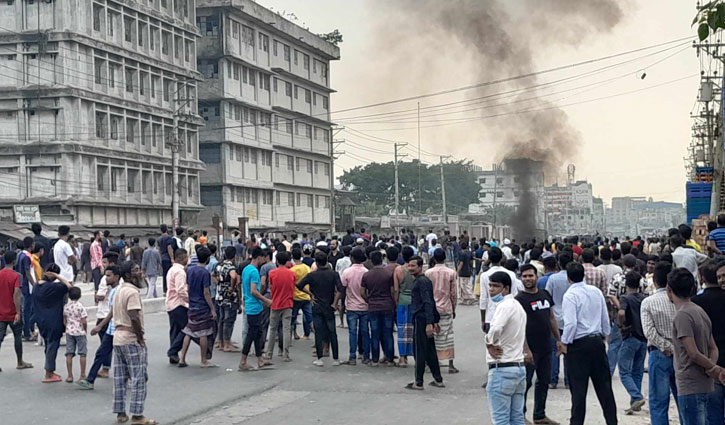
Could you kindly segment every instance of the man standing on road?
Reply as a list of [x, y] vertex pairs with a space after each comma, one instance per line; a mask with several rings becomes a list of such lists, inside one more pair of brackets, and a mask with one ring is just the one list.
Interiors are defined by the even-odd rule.
[[[697, 285], [690, 271], [684, 268], [676, 268], [668, 276], [667, 294], [674, 304], [677, 311], [673, 323], [674, 366], [678, 392], [678, 402], [683, 419], [682, 425], [707, 425], [708, 395], [714, 391], [714, 378], [722, 379], [723, 369], [716, 364], [719, 356], [718, 348], [712, 335], [712, 322], [703, 309], [691, 301], [691, 297], [695, 293]], [[717, 418], [719, 424], [722, 418]]]
[[[706, 287], [702, 293], [692, 298], [692, 302], [702, 308], [710, 319], [712, 326], [712, 335], [718, 350], [717, 365], [725, 368], [725, 292], [718, 284], [718, 282], [725, 283], [725, 263], [715, 264], [710, 263], [700, 268], [700, 277]], [[725, 387], [720, 380], [715, 380], [715, 390], [708, 395], [708, 424], [719, 423], [725, 416], [724, 408], [725, 402]]]
[[370, 364], [370, 328], [368, 314], [368, 304], [361, 292], [361, 287], [363, 276], [368, 272], [363, 264], [366, 259], [364, 251], [360, 248], [356, 248], [351, 251], [350, 257], [353, 264], [346, 270], [342, 274], [341, 283], [346, 294], [345, 304], [349, 333], [349, 359], [346, 364], [351, 365], [356, 365], [356, 359], [358, 348], [358, 334], [362, 335], [361, 339], [363, 352], [363, 364]]
[[158, 251], [155, 246], [156, 240], [153, 238], [148, 238], [148, 247], [143, 251], [141, 265], [142, 271], [148, 282], [148, 289], [147, 298], [154, 298], [158, 296], [156, 288], [156, 283], [158, 275], [163, 271], [162, 267], [161, 258]]
[[510, 293], [512, 283], [509, 274], [502, 272], [496, 272], [489, 277], [489, 291], [491, 297], [504, 296], [503, 300], [498, 303], [485, 338], [487, 350], [486, 357], [488, 365], [488, 378], [487, 391], [492, 422], [496, 425], [511, 425], [524, 423], [524, 416], [526, 381], [526, 370], [524, 361], [531, 362], [531, 354], [526, 344], [526, 336], [527, 316], [521, 305]]
[[725, 251], [725, 214], [719, 214], [717, 217], [717, 228], [711, 231], [709, 234], [707, 243], [710, 250], [716, 254], [722, 255]]
[[265, 367], [263, 354], [264, 343], [262, 329], [263, 310], [265, 305], [270, 306], [273, 302], [261, 294], [261, 278], [258, 268], [267, 261], [266, 253], [259, 247], [252, 248], [252, 255], [251, 262], [242, 270], [242, 290], [244, 302], [245, 312], [247, 319], [248, 329], [243, 344], [241, 361], [238, 369], [241, 371], [247, 371], [252, 370], [247, 364], [247, 359], [253, 343], [257, 360], [258, 368]]
[[162, 224], [160, 227], [161, 235], [157, 241], [162, 265], [162, 271], [163, 291], [165, 295], [167, 292], [167, 276], [175, 257], [175, 251], [182, 247], [178, 245], [176, 239], [168, 234], [168, 228], [166, 224]]
[[619, 299], [618, 323], [620, 327], [623, 340], [619, 355], [619, 369], [621, 381], [630, 396], [630, 407], [625, 412], [629, 415], [639, 411], [645, 403], [641, 390], [646, 352], [646, 340], [642, 326], [641, 317], [641, 304], [645, 296], [640, 291], [640, 284], [641, 276], [636, 272], [629, 272], [626, 276], [626, 294]]
[[436, 352], [434, 334], [438, 328], [439, 313], [436, 308], [432, 283], [423, 273], [423, 259], [419, 256], [412, 256], [406, 265], [408, 273], [415, 279], [411, 295], [411, 302], [410, 307], [412, 311], [414, 326], [415, 381], [407, 385], [406, 389], [417, 390], [424, 390], [423, 379], [426, 365], [428, 366], [434, 379], [429, 385], [436, 387], [444, 387], [442, 376], [440, 372], [440, 367]]
[[549, 382], [551, 378], [551, 373], [550, 334], [555, 340], [560, 354], [562, 346], [557, 322], [552, 309], [554, 302], [549, 293], [537, 287], [537, 269], [532, 263], [521, 266], [521, 276], [524, 290], [519, 292], [515, 298], [523, 307], [527, 317], [526, 324], [526, 341], [533, 355], [533, 363], [526, 366], [526, 387], [525, 400], [529, 389], [532, 385], [534, 372], [536, 372], [537, 378], [534, 396], [534, 409], [533, 420], [535, 424], [545, 424], [558, 425], [558, 423], [546, 417], [545, 411]]
[[566, 346], [564, 351], [572, 401], [570, 425], [584, 425], [587, 393], [590, 378], [594, 386], [607, 425], [617, 425], [616, 403], [612, 390], [604, 339], [610, 332], [610, 324], [604, 297], [599, 289], [584, 282], [584, 270], [581, 264], [571, 262], [566, 266], [567, 278], [571, 286], [563, 297], [562, 313], [564, 326], [562, 341]]
[[435, 266], [424, 273], [433, 283], [433, 292], [436, 303], [436, 307], [440, 316], [439, 325], [440, 329], [435, 335], [437, 353], [439, 361], [448, 361], [449, 373], [453, 374], [460, 372], [454, 365], [455, 352], [454, 347], [454, 331], [453, 324], [457, 302], [457, 273], [445, 265], [446, 253], [442, 248], [438, 248], [433, 253]]
[[169, 317], [170, 329], [169, 333], [170, 345], [167, 355], [171, 364], [178, 364], [180, 360], [178, 354], [183, 345], [184, 335], [182, 331], [186, 326], [188, 321], [189, 298], [185, 267], [188, 260], [188, 256], [186, 250], [180, 248], [175, 251], [174, 256], [175, 261], [173, 266], [169, 270], [166, 279], [166, 310]]
[[158, 423], [144, 416], [144, 409], [147, 392], [148, 367], [147, 349], [144, 337], [144, 321], [143, 304], [139, 290], [143, 283], [139, 266], [131, 262], [126, 262], [121, 265], [121, 273], [124, 279], [124, 283], [116, 292], [113, 303], [113, 318], [116, 329], [113, 339], [114, 351], [114, 397], [113, 412], [117, 414], [118, 423], [128, 421], [125, 408], [126, 402], [126, 392], [130, 388], [130, 403], [131, 423], [150, 425]]
[[[382, 345], [384, 356], [382, 363], [390, 366], [394, 366], [393, 313], [395, 306], [393, 293], [394, 289], [393, 273], [382, 266], [382, 252], [375, 250], [370, 253], [370, 260], [373, 266], [362, 278], [361, 286], [363, 296], [367, 302], [371, 331], [371, 353], [372, 359], [371, 366], [377, 366], [380, 361], [380, 346]], [[317, 332], [317, 323], [315, 327]]]
[[15, 266], [15, 271], [20, 275], [21, 281], [21, 292], [23, 296], [23, 305], [24, 319], [22, 324], [24, 337], [25, 341], [34, 341], [37, 337], [35, 330], [36, 323], [34, 309], [34, 304], [32, 300], [32, 288], [36, 282], [36, 277], [34, 272], [32, 254], [34, 240], [30, 237], [26, 237], [22, 242], [23, 251], [18, 254]]
[[[656, 287], [655, 293], [645, 298], [642, 302], [640, 310], [643, 331], [648, 341], [649, 363], [648, 368], [650, 420], [652, 425], [669, 425], [669, 412], [670, 392], [677, 401], [678, 395], [672, 357], [673, 353], [672, 326], [676, 312], [674, 305], [669, 299], [666, 292], [668, 274], [672, 269], [671, 263], [662, 261], [656, 264], [653, 276], [653, 280]], [[679, 411], [679, 404], [675, 403]]]
[[217, 367], [207, 362], [211, 358], [217, 327], [217, 313], [210, 294], [211, 277], [206, 267], [212, 252], [207, 248], [202, 246], [195, 251], [198, 261], [196, 265], [187, 268], [186, 275], [189, 305], [187, 326], [183, 329], [184, 337], [179, 367], [187, 367], [186, 356], [191, 339], [199, 338], [201, 360], [201, 368]]
[[317, 358], [312, 364], [320, 367], [324, 366], [323, 358], [323, 343], [329, 342], [332, 353], [334, 366], [340, 366], [338, 354], [338, 344], [335, 321], [335, 306], [339, 300], [340, 277], [334, 270], [327, 266], [327, 254], [319, 250], [315, 255], [315, 263], [318, 269], [308, 274], [296, 285], [298, 289], [304, 291], [310, 295], [313, 302], [312, 314], [315, 332], [315, 345]]
[[60, 267], [60, 276], [67, 280], [69, 282], [73, 282], [74, 278], [73, 264], [77, 263], [77, 257], [76, 257], [73, 249], [67, 241], [69, 237], [70, 229], [67, 225], [62, 225], [58, 227], [58, 234], [59, 238], [53, 247], [54, 263]]
[[101, 244], [102, 236], [102, 232], [98, 229], [94, 234], [94, 239], [90, 247], [90, 257], [91, 275], [94, 285], [94, 289], [97, 293], [100, 283], [104, 273], [104, 270], [102, 264], [103, 252]]
[[[552, 308], [557, 321], [560, 333], [563, 333], [564, 326], [563, 309], [563, 299], [570, 286], [567, 276], [566, 266], [573, 261], [572, 255], [567, 250], [558, 254], [560, 271], [549, 276], [545, 289], [552, 297], [554, 304]], [[552, 338], [551, 342], [552, 372], [551, 381], [549, 387], [551, 389], [556, 389], [558, 384], [560, 369], [560, 361], [557, 353], [556, 340]], [[564, 376], [565, 388], [569, 388], [568, 362], [564, 360]]]
[[414, 356], [414, 324], [411, 306], [411, 296], [415, 281], [415, 277], [408, 272], [407, 265], [415, 254], [412, 246], [404, 246], [401, 251], [404, 262], [404, 266], [396, 268], [394, 276], [395, 293], [399, 297], [396, 301], [397, 307], [397, 329], [398, 339], [399, 367], [407, 367], [408, 361], [408, 356]]
[[594, 251], [590, 248], [587, 248], [582, 251], [581, 258], [585, 273], [585, 280], [587, 284], [597, 287], [601, 291], [603, 295], [607, 295], [608, 285], [606, 275], [604, 271], [593, 265], [595, 257]]
[[472, 290], [471, 277], [473, 274], [473, 255], [469, 248], [468, 241], [463, 241], [460, 245], [461, 250], [458, 255], [458, 265], [457, 269], [458, 275], [458, 289], [460, 290], [461, 302], [464, 305], [470, 305], [474, 304], [476, 300]]
[[33, 240], [35, 246], [40, 246], [44, 249], [43, 254], [40, 258], [40, 265], [44, 271], [45, 267], [53, 262], [51, 255], [51, 247], [50, 240], [46, 237], [42, 235], [42, 227], [40, 223], [34, 223], [31, 225], [31, 229], [34, 234]]
[[20, 279], [19, 275], [14, 270], [17, 258], [17, 254], [13, 251], [7, 251], [3, 256], [5, 266], [0, 272], [0, 346], [5, 338], [8, 326], [13, 334], [14, 342], [14, 346], [17, 362], [16, 369], [22, 369], [33, 368], [32, 364], [23, 361], [22, 338], [22, 299]]
[[289, 354], [289, 349], [291, 337], [291, 315], [293, 304], [293, 299], [295, 284], [295, 274], [287, 267], [290, 257], [289, 253], [284, 252], [278, 252], [276, 256], [277, 268], [269, 272], [268, 280], [271, 287], [271, 297], [272, 301], [271, 310], [269, 331], [270, 339], [267, 345], [267, 357], [268, 363], [271, 363], [278, 333], [278, 327], [281, 321], [283, 330], [282, 331], [283, 344], [282, 347], [284, 355], [283, 361], [287, 362], [291, 361]]

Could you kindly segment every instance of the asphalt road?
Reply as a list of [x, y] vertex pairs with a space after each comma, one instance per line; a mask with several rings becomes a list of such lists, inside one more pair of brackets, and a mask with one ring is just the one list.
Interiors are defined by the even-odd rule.
[[[240, 354], [214, 352], [214, 361], [220, 369], [200, 370], [198, 346], [192, 346], [188, 357], [190, 368], [180, 369], [169, 365], [165, 355], [168, 344], [168, 322], [165, 313], [146, 314], [146, 327], [149, 349], [149, 383], [146, 414], [164, 424], [234, 424], [249, 421], [266, 424], [278, 423], [311, 424], [329, 423], [344, 424], [372, 423], [379, 424], [429, 424], [439, 423], [462, 424], [490, 424], [485, 390], [480, 387], [485, 369], [484, 352], [477, 308], [473, 306], [459, 306], [455, 324], [456, 364], [462, 373], [450, 376], [444, 367], [445, 390], [428, 387], [422, 392], [412, 392], [403, 388], [413, 377], [413, 368], [372, 368], [362, 365], [332, 367], [329, 357], [324, 368], [312, 366], [312, 341], [296, 341], [292, 349], [293, 363], [276, 362], [275, 369], [248, 373], [236, 372]], [[2, 425], [61, 424], [115, 424], [115, 417], [112, 413], [112, 381], [98, 378], [94, 391], [82, 391], [76, 385], [63, 383], [42, 384], [43, 350], [32, 343], [24, 343], [25, 359], [35, 364], [35, 369], [20, 371], [14, 369], [15, 360], [11, 335], [4, 342], [0, 351], [0, 408]], [[562, 388], [549, 392], [547, 416], [568, 424], [570, 404], [569, 391]], [[613, 382], [621, 424], [649, 424], [647, 406], [635, 416], [624, 416], [624, 410], [629, 398], [616, 376]], [[604, 424], [593, 389], [589, 390], [587, 424]], [[347, 360], [348, 338], [346, 330], [337, 329], [342, 359]], [[58, 371], [65, 379], [64, 347], [58, 357]], [[99, 340], [89, 336], [89, 365]], [[236, 327], [233, 340], [241, 339], [241, 327]], [[533, 393], [529, 395], [529, 413], [533, 408]], [[644, 384], [646, 395], [647, 375]]]

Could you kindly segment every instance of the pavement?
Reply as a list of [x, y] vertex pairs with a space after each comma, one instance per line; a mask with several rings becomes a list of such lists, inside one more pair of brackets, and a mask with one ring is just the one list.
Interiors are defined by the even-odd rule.
[[[481, 385], [485, 371], [484, 350], [477, 306], [459, 306], [455, 323], [456, 365], [462, 372], [452, 376], [443, 368], [446, 389], [427, 387], [422, 393], [403, 389], [413, 378], [414, 368], [367, 367], [363, 365], [334, 367], [330, 358], [325, 359], [325, 367], [312, 366], [312, 340], [296, 340], [291, 349], [292, 363], [283, 363], [277, 357], [273, 369], [246, 373], [236, 371], [241, 354], [215, 352], [213, 361], [220, 368], [204, 370], [199, 368], [199, 348], [193, 344], [188, 355], [189, 368], [181, 369], [169, 365], [165, 353], [168, 346], [168, 319], [164, 312], [146, 312], [146, 331], [149, 350], [149, 381], [145, 414], [163, 424], [191, 424], [288, 423], [307, 425], [325, 423], [348, 424], [368, 423], [385, 424], [491, 424], [485, 392]], [[77, 385], [64, 383], [42, 384], [43, 349], [32, 343], [23, 343], [25, 360], [35, 364], [35, 369], [16, 371], [12, 337], [8, 335], [0, 351], [1, 424], [5, 425], [58, 424], [114, 424], [116, 417], [112, 413], [112, 380], [98, 379], [94, 391], [83, 391]], [[649, 425], [648, 405], [633, 416], [625, 416], [624, 411], [630, 400], [616, 375], [613, 382], [621, 425]], [[570, 393], [562, 387], [548, 392], [547, 415], [563, 424], [568, 422], [570, 407]], [[604, 424], [603, 415], [590, 385], [586, 424]], [[338, 328], [341, 360], [348, 360], [348, 331]], [[100, 339], [89, 336], [89, 368]], [[65, 379], [64, 347], [60, 348], [57, 363], [59, 372]], [[233, 340], [241, 340], [241, 320], [237, 320]], [[533, 388], [528, 398], [528, 419], [533, 409]], [[672, 422], [677, 424], [674, 406], [671, 411]], [[647, 377], [645, 373], [643, 394], [647, 394]], [[148, 306], [158, 304], [157, 299], [145, 302]], [[74, 365], [76, 380], [78, 376], [76, 358]], [[426, 383], [432, 379], [426, 374]]]

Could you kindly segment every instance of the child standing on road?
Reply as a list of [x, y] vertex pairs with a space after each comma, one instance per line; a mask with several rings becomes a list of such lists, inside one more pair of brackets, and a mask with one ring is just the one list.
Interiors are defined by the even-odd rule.
[[71, 383], [74, 381], [72, 369], [73, 365], [73, 357], [77, 354], [80, 358], [80, 376], [81, 380], [86, 379], [87, 331], [87, 313], [86, 309], [79, 301], [81, 297], [81, 291], [79, 287], [74, 287], [69, 290], [69, 297], [70, 301], [65, 305], [63, 312], [66, 331], [66, 362], [68, 374], [66, 382]]

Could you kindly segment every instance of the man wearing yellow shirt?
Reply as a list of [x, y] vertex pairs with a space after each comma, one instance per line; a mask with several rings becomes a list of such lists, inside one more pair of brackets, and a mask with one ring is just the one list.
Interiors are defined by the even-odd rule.
[[35, 245], [33, 249], [31, 254], [32, 260], [32, 264], [36, 278], [36, 282], [42, 280], [43, 276], [43, 269], [40, 262], [40, 258], [42, 258], [44, 254], [44, 247], [41, 245]]
[[686, 243], [685, 245], [689, 247], [693, 248], [698, 252], [702, 252], [701, 246], [692, 239], [691, 240], [692, 234], [692, 229], [689, 225], [685, 224], [678, 225], [678, 230], [681, 236], [685, 239]]
[[[304, 334], [301, 339], [309, 339], [310, 333], [310, 328], [312, 320], [312, 311], [310, 295], [305, 292], [300, 290], [295, 287], [293, 298], [293, 308], [291, 321], [293, 336], [296, 341], [301, 338], [296, 332], [297, 316], [299, 311], [302, 310], [303, 316], [303, 328]], [[300, 249], [293, 249], [291, 254], [295, 265], [291, 269], [295, 274], [295, 284], [299, 283], [306, 275], [310, 273], [310, 268], [302, 262], [302, 253]]]

